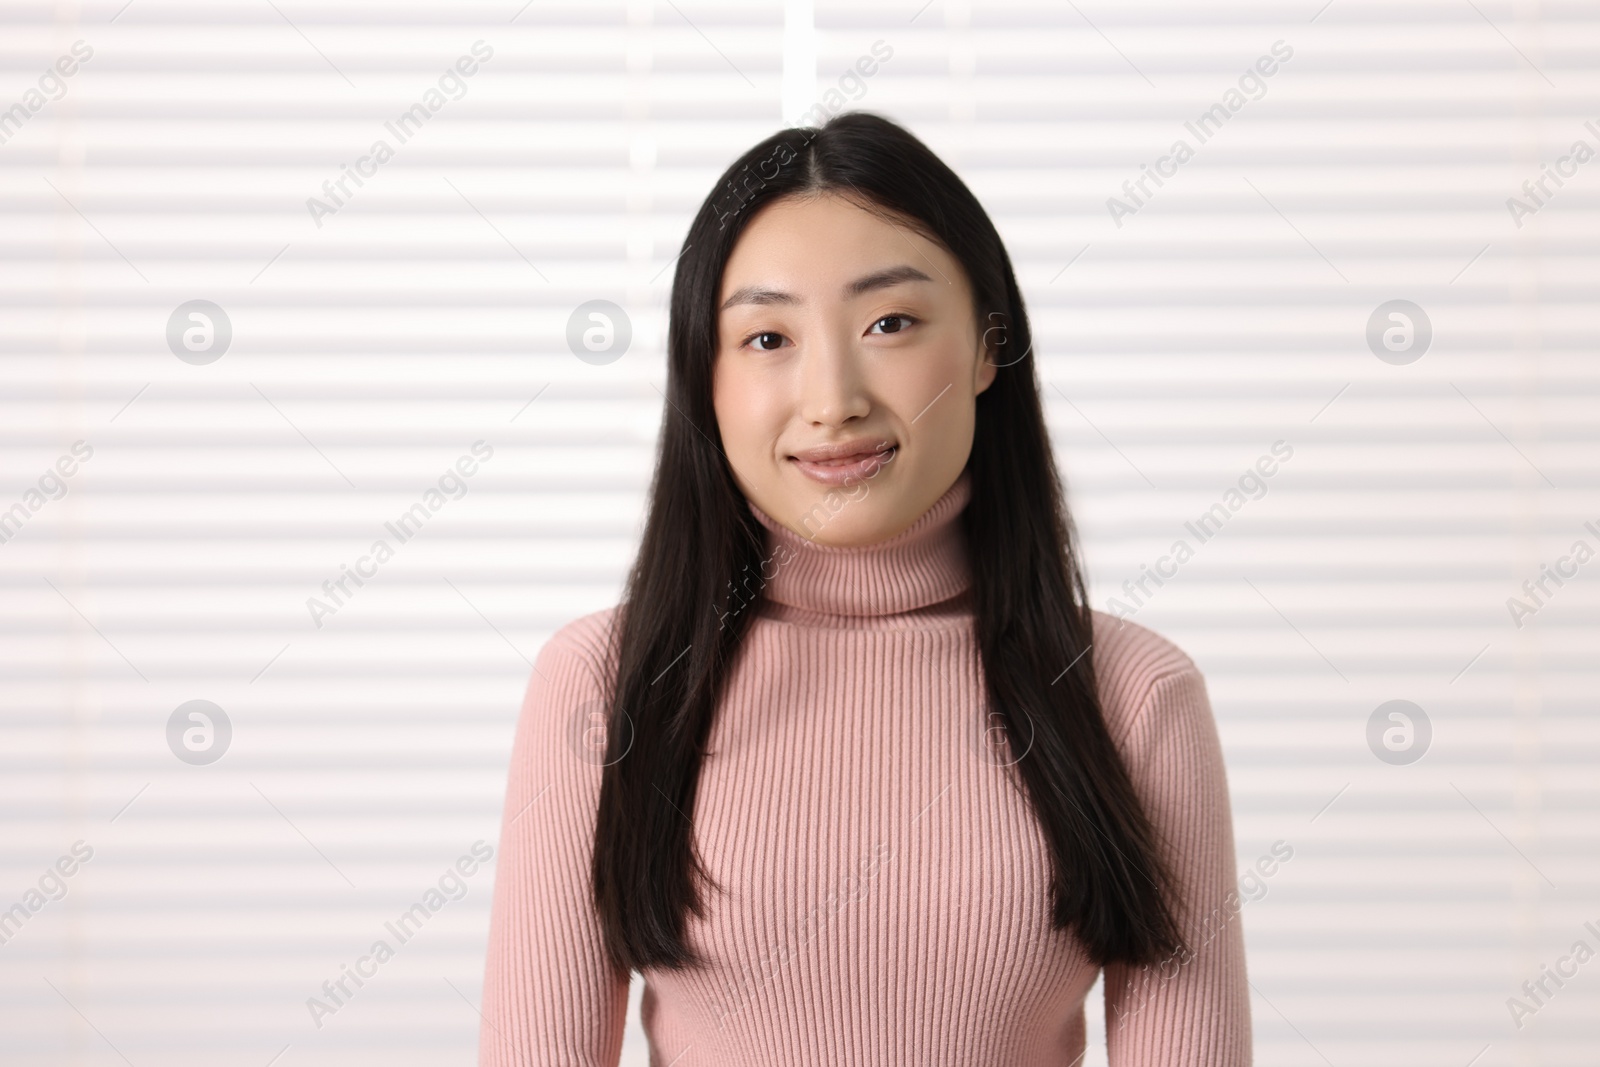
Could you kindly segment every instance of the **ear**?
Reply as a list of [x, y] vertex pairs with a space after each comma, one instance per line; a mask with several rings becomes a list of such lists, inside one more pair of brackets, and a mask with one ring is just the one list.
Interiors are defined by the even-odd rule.
[[998, 373], [998, 365], [996, 361], [997, 353], [995, 349], [986, 347], [980, 354], [981, 356], [977, 369], [975, 394], [984, 392], [992, 385]]
[[996, 378], [1006, 338], [1004, 314], [992, 311], [985, 322], [980, 323], [980, 334], [977, 354], [978, 358], [975, 379], [975, 395], [986, 391]]

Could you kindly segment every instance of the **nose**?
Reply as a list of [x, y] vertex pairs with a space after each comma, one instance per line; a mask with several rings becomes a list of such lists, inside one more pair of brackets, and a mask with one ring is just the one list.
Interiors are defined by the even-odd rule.
[[807, 346], [800, 361], [798, 409], [800, 416], [813, 425], [822, 427], [846, 425], [850, 420], [865, 417], [872, 408], [859, 349], [850, 338], [835, 331], [825, 331], [815, 342]]

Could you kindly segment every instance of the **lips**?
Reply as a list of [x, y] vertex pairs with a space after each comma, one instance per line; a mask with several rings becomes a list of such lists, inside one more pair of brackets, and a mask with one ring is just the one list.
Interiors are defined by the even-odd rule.
[[792, 454], [789, 458], [806, 463], [825, 466], [850, 462], [857, 462], [874, 457], [883, 457], [895, 450], [896, 446], [893, 441], [881, 438], [864, 438], [830, 445], [818, 446]]
[[898, 446], [895, 442], [880, 438], [864, 438], [831, 445], [819, 446], [793, 454], [789, 458], [799, 472], [815, 482], [834, 487], [856, 485], [874, 477], [897, 456]]

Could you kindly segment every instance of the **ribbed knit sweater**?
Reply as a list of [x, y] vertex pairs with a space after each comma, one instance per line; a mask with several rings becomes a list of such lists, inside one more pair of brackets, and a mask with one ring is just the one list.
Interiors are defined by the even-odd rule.
[[[707, 918], [688, 917], [688, 941], [711, 965], [693, 972], [645, 971], [641, 1015], [654, 1067], [785, 1067], [792, 1065], [1073, 1067], [1085, 1051], [1084, 1001], [1098, 974], [1075, 935], [1050, 927], [1049, 855], [1029, 804], [1008, 778], [1009, 751], [985, 734], [983, 674], [973, 632], [969, 564], [959, 515], [971, 496], [966, 472], [920, 519], [893, 538], [869, 546], [824, 546], [798, 536], [752, 505], [768, 535], [769, 558], [786, 560], [768, 581], [709, 736], [693, 818], [696, 847], [722, 892], [706, 887]], [[608, 969], [588, 886], [593, 824], [602, 772], [601, 685], [614, 606], [567, 623], [540, 650], [522, 707], [510, 765], [488, 950], [479, 1058], [484, 1067], [618, 1064], [630, 981]], [[1144, 968], [1105, 967], [1108, 1058], [1112, 1067], [1235, 1067], [1251, 1062], [1250, 1015], [1227, 784], [1220, 746], [1202, 675], [1182, 651], [1150, 630], [1096, 611], [1092, 653], [1105, 720], [1183, 888], [1178, 910], [1194, 953]]]

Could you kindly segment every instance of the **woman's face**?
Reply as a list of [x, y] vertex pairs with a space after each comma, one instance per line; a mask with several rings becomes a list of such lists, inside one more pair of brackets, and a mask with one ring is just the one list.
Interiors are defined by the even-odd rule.
[[[720, 292], [713, 400], [725, 452], [744, 495], [776, 521], [819, 544], [860, 545], [888, 539], [912, 524], [953, 484], [969, 458], [975, 423], [975, 397], [992, 383], [997, 369], [985, 354], [966, 275], [953, 255], [905, 225], [893, 224], [838, 195], [780, 199], [764, 206], [743, 231], [725, 269]], [[829, 459], [816, 451], [841, 447], [855, 456]]]

